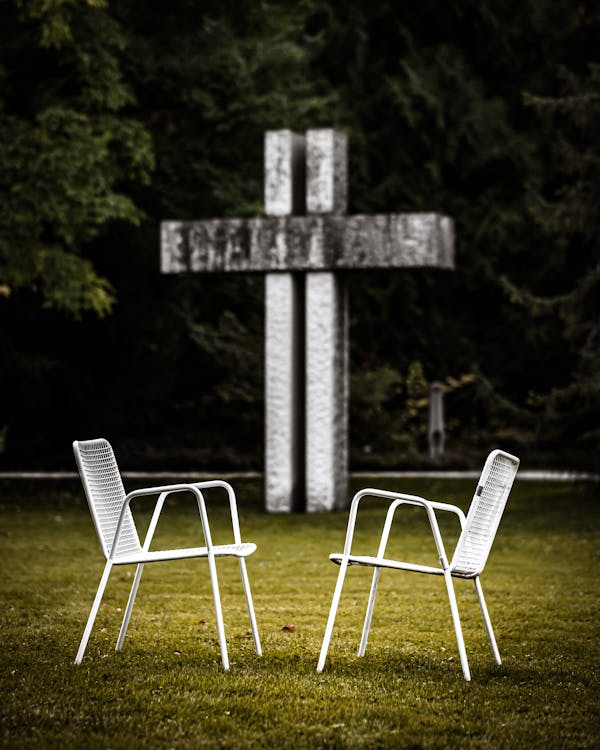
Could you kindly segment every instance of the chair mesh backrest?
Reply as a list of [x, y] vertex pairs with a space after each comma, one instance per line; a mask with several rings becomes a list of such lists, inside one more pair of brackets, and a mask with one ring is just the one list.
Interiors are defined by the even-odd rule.
[[466, 523], [458, 542], [451, 565], [452, 573], [460, 576], [473, 577], [480, 574], [484, 568], [519, 465], [519, 459], [501, 451], [493, 451], [488, 457], [466, 519]]
[[[126, 494], [112, 448], [105, 438], [87, 441], [76, 441], [73, 445], [74, 452], [90, 509], [102, 548], [106, 558], [110, 555], [118, 521]], [[128, 508], [125, 513], [116, 552], [116, 555], [135, 553], [142, 549], [130, 509]]]

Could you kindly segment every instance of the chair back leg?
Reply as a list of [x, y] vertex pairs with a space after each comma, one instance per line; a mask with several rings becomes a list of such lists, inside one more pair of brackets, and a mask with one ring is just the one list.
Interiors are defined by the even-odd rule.
[[342, 559], [336, 585], [333, 596], [329, 615], [317, 667], [317, 672], [322, 672], [324, 667], [337, 611], [345, 577], [348, 565], [348, 559]]
[[246, 599], [249, 616], [253, 638], [256, 653], [258, 656], [262, 656], [262, 651], [255, 613], [253, 603], [249, 581], [244, 557], [239, 557], [239, 563], [244, 591]]
[[136, 596], [144, 566], [141, 562], [137, 567], [122, 623], [115, 649], [119, 653], [122, 649]]
[[470, 681], [471, 677], [464, 641], [457, 603], [451, 575], [447, 568], [444, 572], [444, 577], [446, 584], [457, 642], [464, 679]]
[[75, 665], [80, 665], [82, 661], [87, 645], [100, 605], [110, 574], [112, 567], [112, 562], [107, 560], [87, 622], [75, 660]]
[[493, 657], [498, 666], [502, 664], [494, 633], [489, 615], [479, 577], [475, 577], [474, 583], [484, 621]]
[[358, 655], [360, 657], [364, 657], [367, 645], [374, 607], [375, 600], [380, 576], [381, 570], [379, 567], [375, 567], [373, 574], [367, 609], [359, 648]]

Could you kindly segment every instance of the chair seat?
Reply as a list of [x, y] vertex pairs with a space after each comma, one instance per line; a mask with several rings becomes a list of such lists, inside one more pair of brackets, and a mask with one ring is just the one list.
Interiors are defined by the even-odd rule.
[[[383, 567], [387, 568], [398, 569], [437, 575], [443, 575], [443, 569], [439, 567], [426, 566], [388, 559], [369, 556], [363, 556], [351, 555], [348, 559], [348, 565], [359, 565], [371, 567]], [[340, 565], [344, 556], [340, 553], [334, 553], [329, 556], [330, 561]]]
[[[195, 548], [188, 548], [168, 550], [158, 550], [118, 556], [112, 561], [117, 565], [137, 563], [148, 563], [158, 561], [181, 559], [200, 557], [208, 557], [208, 551], [207, 547], [197, 547]], [[254, 543], [242, 543], [238, 544], [215, 545], [213, 548], [215, 557], [228, 556], [234, 556], [240, 558], [244, 558], [255, 552], [257, 548]]]

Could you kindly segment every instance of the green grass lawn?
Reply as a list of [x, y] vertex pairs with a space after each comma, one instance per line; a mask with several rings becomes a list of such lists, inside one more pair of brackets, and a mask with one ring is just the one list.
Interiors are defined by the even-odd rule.
[[[255, 657], [237, 564], [234, 559], [217, 560], [232, 671], [221, 668], [206, 560], [194, 560], [146, 566], [123, 653], [113, 652], [134, 567], [115, 567], [81, 668], [72, 664], [104, 563], [89, 514], [78, 487], [8, 483], [0, 489], [0, 533], [2, 645], [0, 680], [1, 746], [11, 748], [561, 748], [599, 748], [600, 486], [592, 484], [534, 483], [517, 480], [482, 582], [504, 662], [500, 668], [492, 660], [472, 583], [456, 581], [473, 682], [463, 682], [443, 581], [435, 577], [383, 570], [366, 658], [356, 658], [371, 571], [353, 568], [349, 571], [325, 671], [317, 675], [316, 664], [338, 568], [327, 561], [328, 553], [342, 550], [347, 514], [274, 516], [261, 511], [261, 487], [254, 481], [236, 482], [243, 537], [259, 546], [247, 563], [265, 656]], [[408, 507], [400, 514], [390, 552], [410, 560], [435, 562], [436, 554], [423, 512]], [[182, 498], [165, 510], [155, 543], [187, 547], [202, 543], [193, 503]], [[467, 507], [475, 482], [410, 480], [384, 483], [388, 489], [401, 489]], [[364, 508], [358, 550], [372, 555], [382, 520], [381, 508], [375, 500]], [[228, 542], [224, 495], [209, 496], [215, 542]], [[455, 518], [449, 515], [440, 526], [449, 539], [456, 535]], [[148, 504], [140, 506], [142, 520], [149, 519]]]

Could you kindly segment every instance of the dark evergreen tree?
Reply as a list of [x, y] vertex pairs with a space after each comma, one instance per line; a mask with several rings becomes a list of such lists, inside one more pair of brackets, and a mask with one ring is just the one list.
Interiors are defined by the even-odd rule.
[[505, 281], [512, 300], [531, 312], [536, 317], [552, 317], [559, 320], [574, 363], [567, 380], [557, 379], [546, 393], [533, 393], [530, 398], [531, 405], [541, 409], [541, 435], [544, 442], [557, 446], [569, 464], [586, 464], [585, 456], [597, 454], [600, 438], [599, 420], [600, 416], [600, 220], [598, 210], [600, 203], [600, 64], [590, 64], [588, 73], [578, 75], [562, 69], [562, 92], [556, 97], [527, 96], [528, 103], [551, 123], [551, 131], [555, 135], [553, 173], [545, 192], [538, 195], [533, 208], [534, 216], [547, 234], [549, 245], [558, 247], [565, 264], [576, 270], [576, 283], [570, 289], [571, 269], [559, 283], [559, 294], [544, 297]]
[[[161, 278], [158, 263], [158, 226], [160, 219], [252, 215], [262, 211], [263, 133], [269, 128], [337, 126], [350, 132], [350, 212], [440, 211], [455, 217], [457, 233], [457, 269], [453, 272], [412, 271], [351, 276], [353, 463], [396, 465], [423, 461], [427, 380], [447, 382], [450, 460], [478, 462], [493, 442], [515, 450], [530, 464], [556, 454], [559, 430], [539, 455], [539, 424], [532, 415], [530, 393], [544, 394], [547, 419], [560, 426], [568, 397], [581, 406], [597, 380], [597, 316], [593, 236], [597, 237], [594, 114], [587, 106], [597, 94], [597, 72], [584, 80], [584, 63], [592, 59], [597, 20], [586, 4], [562, 0], [449, 0], [446, 4], [353, 0], [252, 1], [64, 0], [58, 2], [0, 0], [0, 158], [6, 198], [0, 211], [0, 322], [5, 347], [0, 369], [0, 428], [7, 427], [5, 465], [70, 465], [69, 440], [102, 433], [116, 440], [128, 466], [260, 466], [262, 461], [262, 280], [258, 277]], [[501, 282], [502, 276], [538, 297], [554, 297], [562, 316], [535, 316], [533, 305], [514, 305]], [[536, 92], [560, 119], [560, 131], [523, 103], [523, 91]], [[576, 428], [592, 446], [596, 396], [590, 396]], [[543, 223], [532, 221], [527, 196], [537, 193], [553, 204]], [[577, 85], [555, 100], [559, 66], [575, 71]], [[568, 179], [555, 171], [559, 131]], [[558, 219], [570, 225], [557, 236]]]
[[[574, 360], [555, 320], [535, 320], [528, 309], [512, 307], [499, 282], [503, 274], [526, 282], [539, 290], [552, 290], [561, 248], [549, 247], [541, 229], [532, 222], [526, 198], [542, 181], [546, 155], [540, 145], [548, 135], [523, 104], [524, 90], [543, 90], [554, 81], [557, 61], [566, 60], [583, 41], [574, 37], [580, 11], [569, 3], [463, 2], [407, 4], [348, 2], [322, 3], [311, 28], [326, 40], [318, 62], [339, 90], [342, 117], [351, 127], [351, 194], [354, 211], [438, 210], [454, 217], [457, 231], [457, 268], [453, 274], [421, 271], [355, 277], [352, 282], [354, 383], [372, 381], [374, 367], [390, 386], [382, 411], [388, 418], [371, 455], [353, 457], [371, 463], [373, 455], [385, 453], [387, 463], [402, 457], [405, 432], [396, 430], [406, 411], [406, 394], [398, 396], [398, 387], [415, 359], [423, 364], [426, 378], [464, 384], [449, 396], [452, 434], [448, 448], [459, 448], [464, 462], [466, 447], [483, 453], [497, 441], [535, 462], [536, 423], [527, 410], [529, 390], [545, 390], [568, 379]], [[353, 401], [354, 448], [360, 447], [368, 411]], [[563, 277], [574, 278], [575, 268], [562, 266]], [[416, 447], [425, 455], [423, 440]], [[590, 50], [591, 34], [583, 44]], [[390, 366], [398, 377], [388, 378]]]
[[[59, 460], [70, 466], [69, 445], [73, 435], [109, 434], [122, 443], [126, 461], [151, 464], [146, 446], [151, 441], [163, 466], [171, 444], [177, 445], [179, 463], [233, 465], [261, 461], [262, 413], [262, 279], [208, 279], [160, 278], [158, 260], [160, 219], [254, 214], [262, 210], [262, 135], [268, 127], [306, 127], [319, 114], [326, 119], [328, 100], [309, 70], [310, 50], [303, 37], [303, 9], [249, 3], [159, 2], [20, 4], [16, 1], [3, 4], [5, 120], [7, 179], [24, 163], [17, 144], [31, 130], [32, 150], [39, 150], [40, 168], [27, 162], [29, 179], [23, 190], [16, 184], [13, 203], [5, 209], [5, 272], [0, 323], [5, 333], [0, 427], [8, 426], [5, 461], [27, 466]], [[118, 299], [109, 318], [70, 322], [38, 309], [31, 289], [44, 291], [47, 304], [76, 315], [90, 308], [103, 315]], [[63, 269], [55, 285], [49, 268], [36, 261], [37, 226]], [[49, 102], [70, 121], [51, 138], [35, 124]], [[153, 154], [157, 160], [151, 183], [144, 180]], [[31, 270], [19, 285], [15, 280], [20, 264]]]
[[86, 2], [45, 3], [38, 0], [23, 2], [4, 0], [0, 6], [0, 174], [3, 198], [0, 210], [0, 287], [5, 296], [23, 289], [36, 291], [42, 305], [77, 316], [88, 309], [102, 316], [110, 310], [114, 297], [111, 282], [98, 275], [84, 251], [109, 223], [119, 220], [139, 224], [142, 215], [131, 198], [130, 185], [147, 182], [154, 162], [149, 134], [139, 122], [126, 116], [123, 111], [134, 100], [121, 72], [120, 59], [124, 41], [122, 31], [100, 3]]

